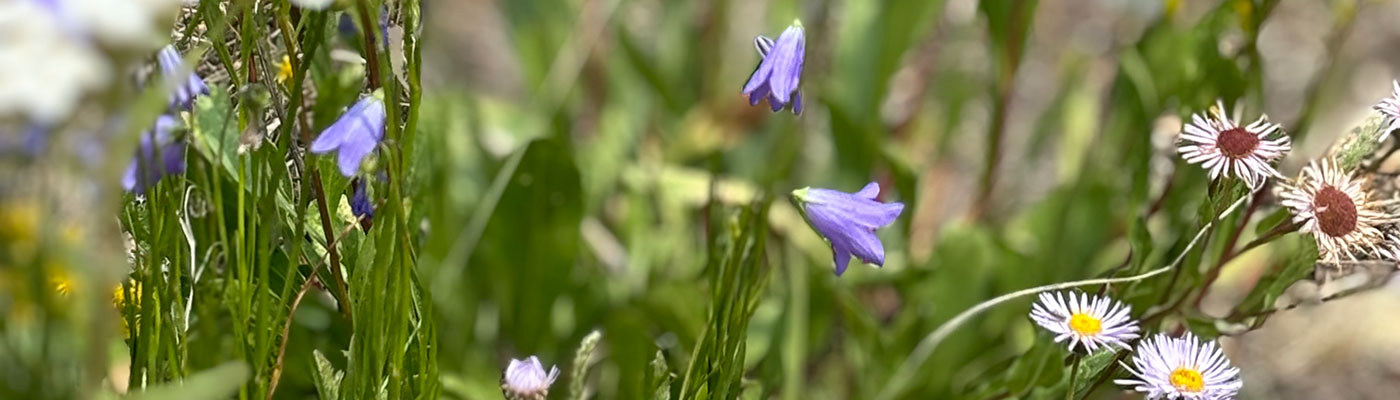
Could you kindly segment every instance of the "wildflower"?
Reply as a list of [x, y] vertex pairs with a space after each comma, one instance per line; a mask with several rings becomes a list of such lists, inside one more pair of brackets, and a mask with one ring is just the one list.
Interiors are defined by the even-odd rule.
[[1384, 141], [1394, 129], [1400, 128], [1400, 82], [1392, 80], [1392, 93], [1391, 97], [1383, 99], [1372, 108], [1385, 116], [1384, 122], [1385, 126], [1384, 131], [1378, 141]]
[[[139, 195], [144, 194], [146, 190], [165, 176], [183, 173], [186, 167], [184, 155], [186, 144], [181, 140], [172, 139], [172, 131], [178, 127], [178, 122], [174, 117], [163, 115], [158, 117], [152, 132], [142, 132], [138, 154], [129, 164], [122, 179], [122, 184], [125, 189]], [[137, 171], [145, 171], [140, 175]]]
[[191, 70], [187, 70], [180, 55], [173, 46], [167, 45], [158, 52], [158, 63], [167, 83], [172, 89], [170, 100], [170, 108], [189, 110], [195, 100], [199, 95], [208, 94], [209, 90], [200, 77]]
[[325, 10], [334, 0], [291, 0], [292, 4], [302, 8], [313, 10]]
[[1188, 332], [1183, 338], [1173, 338], [1163, 334], [1157, 334], [1141, 343], [1134, 352], [1132, 367], [1119, 363], [1137, 379], [1117, 379], [1114, 383], [1132, 387], [1136, 391], [1145, 393], [1148, 399], [1179, 399], [1196, 400], [1233, 398], [1242, 386], [1238, 368], [1233, 367], [1214, 341], [1204, 343]]
[[293, 72], [289, 55], [284, 54], [278, 64], [278, 71], [275, 79], [280, 83], [284, 83], [293, 77]]
[[784, 31], [776, 41], [759, 35], [755, 40], [755, 45], [763, 59], [743, 88], [742, 94], [747, 97], [752, 105], [757, 105], [762, 99], [766, 98], [772, 110], [776, 112], [791, 104], [794, 114], [800, 114], [802, 109], [801, 93], [799, 89], [804, 60], [805, 42], [803, 28], [800, 21], [796, 21]]
[[880, 203], [876, 199], [880, 189], [876, 182], [871, 182], [855, 194], [826, 189], [806, 188], [795, 190], [792, 194], [807, 221], [833, 248], [835, 273], [839, 276], [844, 273], [852, 255], [867, 263], [883, 266], [884, 252], [882, 243], [874, 233], [876, 229], [889, 225], [899, 216], [905, 206], [901, 203]]
[[63, 19], [50, 4], [34, 1], [0, 1], [0, 27], [4, 27], [0, 39], [0, 119], [15, 117], [43, 124], [54, 124], [65, 120], [87, 93], [106, 86], [110, 82], [111, 69], [101, 51], [83, 38], [68, 34], [64, 28]]
[[371, 219], [374, 215], [374, 207], [372, 202], [367, 193], [367, 188], [368, 184], [357, 179], [352, 185], [354, 187], [352, 196], [350, 201], [350, 205], [352, 212], [357, 219]]
[[1055, 334], [1056, 343], [1070, 339], [1069, 350], [1073, 351], [1077, 345], [1081, 345], [1088, 353], [1093, 353], [1101, 346], [1117, 346], [1126, 350], [1130, 348], [1125, 341], [1138, 338], [1139, 326], [1130, 316], [1131, 307], [1106, 297], [1092, 297], [1083, 293], [1070, 292], [1066, 303], [1063, 293], [1053, 293], [1044, 292], [1039, 294], [1039, 301], [1033, 304], [1030, 316], [1037, 324]]
[[311, 153], [322, 154], [338, 150], [338, 163], [341, 173], [347, 177], [354, 176], [365, 156], [375, 149], [384, 134], [385, 124], [385, 111], [383, 102], [375, 96], [366, 96], [357, 102], [329, 127], [325, 129], [310, 147]]
[[552, 366], [547, 374], [536, 356], [531, 356], [524, 360], [518, 360], [512, 359], [504, 373], [501, 382], [501, 388], [504, 396], [509, 400], [542, 400], [547, 397], [549, 386], [557, 379], [560, 372], [557, 367]]
[[1201, 165], [1208, 170], [1212, 180], [1231, 175], [1243, 180], [1252, 188], [1257, 188], [1268, 176], [1281, 176], [1269, 163], [1280, 158], [1291, 149], [1290, 139], [1285, 135], [1270, 139], [1281, 126], [1269, 122], [1266, 114], [1247, 126], [1240, 126], [1237, 120], [1233, 120], [1225, 116], [1223, 102], [1217, 101], [1216, 105], [1210, 108], [1208, 116], [1204, 117], [1200, 114], [1192, 114], [1192, 121], [1185, 126], [1179, 141], [1178, 152], [1188, 163]]
[[1389, 253], [1393, 258], [1394, 252], [1386, 243], [1378, 226], [1394, 221], [1376, 208], [1380, 205], [1370, 201], [1368, 192], [1363, 189], [1364, 180], [1356, 179], [1338, 168], [1334, 160], [1326, 159], [1321, 162], [1312, 161], [1305, 167], [1296, 181], [1286, 184], [1280, 194], [1282, 205], [1291, 209], [1294, 222], [1302, 224], [1300, 231], [1313, 234], [1323, 260], [1338, 261], [1344, 257], [1355, 261], [1354, 252], [1358, 250], [1370, 250], [1372, 255]]

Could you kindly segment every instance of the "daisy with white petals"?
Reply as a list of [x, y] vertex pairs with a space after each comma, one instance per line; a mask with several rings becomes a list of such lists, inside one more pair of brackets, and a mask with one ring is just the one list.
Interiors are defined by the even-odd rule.
[[503, 395], [509, 400], [544, 400], [548, 395], [548, 389], [561, 373], [557, 367], [552, 366], [547, 374], [538, 358], [533, 355], [524, 360], [518, 360], [512, 359], [509, 365], [503, 374], [501, 385]]
[[1135, 379], [1116, 379], [1116, 384], [1132, 387], [1136, 391], [1144, 393], [1149, 400], [1161, 399], [1210, 400], [1233, 398], [1243, 385], [1239, 375], [1239, 369], [1233, 366], [1214, 341], [1202, 342], [1189, 332], [1183, 338], [1173, 338], [1163, 334], [1157, 334], [1143, 341], [1134, 352], [1132, 366], [1120, 363], [1124, 368], [1134, 375]]
[[1280, 176], [1270, 163], [1280, 158], [1291, 149], [1290, 138], [1280, 132], [1280, 125], [1269, 122], [1266, 114], [1247, 126], [1242, 126], [1236, 121], [1225, 116], [1223, 103], [1218, 101], [1209, 111], [1209, 115], [1193, 114], [1191, 122], [1185, 125], [1179, 141], [1178, 152], [1190, 164], [1200, 164], [1209, 171], [1211, 179], [1217, 179], [1223, 176], [1233, 176], [1243, 180], [1252, 188], [1256, 188], [1271, 176]]
[[1384, 238], [1378, 227], [1393, 220], [1377, 209], [1379, 204], [1370, 200], [1367, 191], [1363, 189], [1364, 180], [1356, 179], [1339, 168], [1333, 160], [1327, 159], [1320, 162], [1314, 161], [1305, 167], [1296, 181], [1284, 185], [1284, 190], [1279, 194], [1283, 205], [1291, 209], [1294, 222], [1301, 224], [1300, 231], [1314, 235], [1322, 260], [1337, 261], [1344, 259], [1355, 260], [1354, 251], [1365, 251], [1374, 256], [1387, 256], [1394, 259], [1394, 250]]
[[1380, 136], [1379, 141], [1383, 141], [1389, 136], [1390, 132], [1397, 128], [1400, 123], [1400, 82], [1392, 80], [1392, 93], [1391, 97], [1383, 99], [1372, 108], [1384, 115], [1384, 122], [1385, 126], [1384, 131]]
[[1125, 349], [1130, 348], [1125, 342], [1138, 337], [1139, 328], [1136, 321], [1130, 318], [1131, 307], [1106, 297], [1092, 297], [1085, 293], [1070, 292], [1066, 303], [1063, 293], [1047, 293], [1039, 294], [1039, 301], [1033, 304], [1030, 316], [1037, 324], [1056, 334], [1055, 341], [1060, 342], [1070, 339], [1069, 350], [1073, 351], [1076, 346], [1080, 345], [1090, 353], [1107, 346], [1112, 345]]

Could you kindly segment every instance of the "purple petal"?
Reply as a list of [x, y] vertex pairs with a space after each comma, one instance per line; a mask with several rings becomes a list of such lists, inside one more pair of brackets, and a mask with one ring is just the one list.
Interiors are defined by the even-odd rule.
[[800, 115], [802, 111], [803, 107], [801, 92], [800, 90], [794, 93], [792, 102], [794, 115]]
[[872, 181], [865, 186], [854, 195], [857, 197], [862, 198], [870, 200], [876, 200], [880, 192], [880, 188], [878, 182], [874, 182]]
[[126, 169], [121, 180], [123, 188], [128, 191], [135, 191], [137, 183], [137, 179], [138, 159], [133, 158]]
[[346, 140], [339, 148], [337, 162], [343, 176], [349, 177], [354, 176], [361, 164], [364, 157], [370, 153], [375, 147], [377, 143], [373, 141], [361, 140]]
[[775, 97], [782, 103], [787, 103], [791, 96], [798, 88], [803, 67], [804, 61], [805, 41], [802, 27], [798, 25], [788, 27], [777, 40], [774, 49], [770, 53], [769, 59], [774, 59], [771, 76], [769, 80]]
[[747, 94], [751, 106], [755, 106], [768, 96], [770, 92], [769, 87], [767, 82], [765, 82], [753, 91]]
[[839, 277], [844, 273], [848, 266], [851, 256], [850, 252], [838, 247], [833, 247], [834, 260], [835, 274]]

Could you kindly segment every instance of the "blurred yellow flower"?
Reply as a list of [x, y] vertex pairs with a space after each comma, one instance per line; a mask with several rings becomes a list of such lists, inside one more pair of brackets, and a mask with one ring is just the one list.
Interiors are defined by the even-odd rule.
[[279, 64], [276, 79], [279, 83], [283, 83], [291, 79], [293, 72], [290, 62], [289, 56], [284, 54]]

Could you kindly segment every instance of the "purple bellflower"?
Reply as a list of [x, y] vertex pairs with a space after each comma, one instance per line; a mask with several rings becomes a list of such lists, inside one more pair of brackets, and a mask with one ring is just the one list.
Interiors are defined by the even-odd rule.
[[186, 144], [181, 140], [174, 140], [172, 133], [179, 125], [178, 120], [168, 115], [163, 115], [157, 118], [152, 132], [148, 131], [141, 134], [138, 153], [129, 164], [122, 178], [123, 189], [141, 196], [164, 176], [183, 173], [186, 167], [185, 158]]
[[795, 21], [775, 40], [760, 35], [755, 38], [755, 46], [762, 57], [762, 61], [744, 86], [742, 94], [748, 98], [751, 105], [756, 105], [762, 100], [766, 98], [772, 110], [776, 112], [791, 104], [793, 114], [800, 114], [802, 109], [802, 100], [799, 88], [804, 61], [805, 41], [803, 28], [800, 21]]
[[557, 367], [552, 366], [547, 374], [537, 357], [531, 356], [524, 360], [518, 360], [512, 359], [504, 373], [501, 382], [501, 388], [504, 396], [509, 400], [544, 400], [548, 395], [549, 386], [558, 378], [560, 372]]
[[833, 250], [835, 272], [838, 277], [844, 273], [851, 257], [854, 256], [867, 263], [882, 267], [884, 259], [884, 247], [873, 231], [890, 224], [900, 215], [904, 207], [902, 203], [880, 203], [876, 199], [880, 191], [879, 185], [874, 181], [855, 193], [847, 193], [829, 189], [807, 188], [795, 190], [792, 194], [809, 225], [830, 244]]
[[347, 110], [337, 121], [323, 131], [311, 145], [310, 151], [318, 155], [334, 151], [338, 152], [337, 162], [341, 173], [348, 178], [354, 176], [358, 170], [364, 157], [375, 149], [384, 136], [385, 124], [385, 110], [383, 101], [372, 95], [361, 99]]
[[198, 96], [208, 94], [209, 89], [198, 75], [191, 70], [187, 70], [179, 53], [172, 45], [167, 45], [160, 50], [157, 55], [158, 63], [167, 83], [171, 87], [170, 108], [175, 109], [189, 110]]
[[368, 194], [367, 189], [368, 183], [362, 180], [357, 180], [352, 183], [353, 189], [353, 193], [350, 200], [350, 205], [352, 212], [356, 218], [365, 219], [371, 219], [374, 215], [374, 206]]

